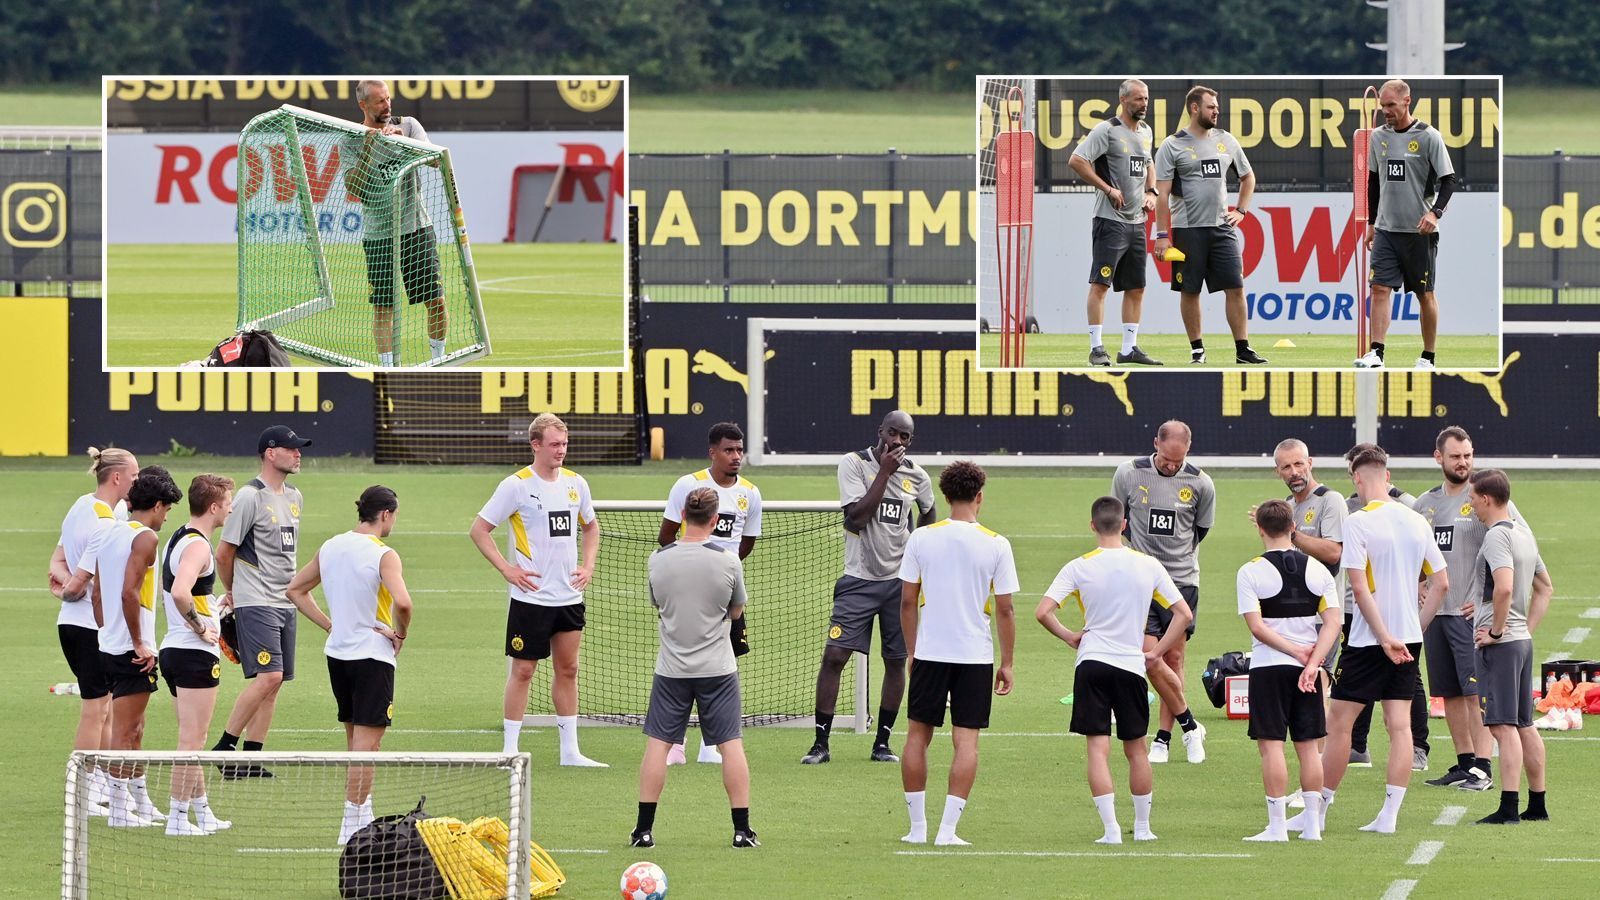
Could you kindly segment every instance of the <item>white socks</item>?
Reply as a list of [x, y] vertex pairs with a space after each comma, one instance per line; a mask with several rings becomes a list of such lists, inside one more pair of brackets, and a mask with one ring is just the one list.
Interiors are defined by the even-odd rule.
[[231, 828], [231, 821], [218, 819], [209, 805], [207, 796], [203, 794], [189, 802], [194, 812], [195, 824], [208, 834]]
[[150, 818], [142, 816], [138, 813], [136, 800], [130, 793], [127, 779], [111, 777], [110, 782], [108, 825], [114, 828], [133, 828], [149, 826], [154, 823]]
[[721, 764], [723, 761], [720, 752], [717, 747], [706, 743], [702, 735], [697, 760], [698, 763], [714, 764]]
[[379, 364], [382, 366], [394, 366], [394, 352], [381, 352], [378, 354], [379, 358]]
[[1125, 323], [1123, 326], [1123, 339], [1121, 351], [1124, 354], [1130, 353], [1136, 344], [1137, 333], [1139, 327], [1138, 323]]
[[359, 831], [374, 820], [371, 796], [358, 804], [345, 800], [344, 809], [338, 841], [339, 846], [344, 846]]
[[1117, 821], [1114, 802], [1115, 794], [1094, 795], [1093, 800], [1102, 823], [1104, 831], [1103, 837], [1095, 841], [1101, 844], [1122, 844], [1120, 827]]
[[1102, 346], [1102, 335], [1103, 327], [1100, 325], [1090, 325], [1088, 328], [1091, 348]]
[[1320, 792], [1320, 808], [1314, 809], [1309, 800], [1313, 792], [1302, 792], [1302, 797], [1308, 801], [1304, 810], [1286, 821], [1286, 830], [1304, 833], [1309, 822], [1315, 820], [1317, 837], [1307, 839], [1320, 839], [1320, 835], [1326, 828], [1328, 810], [1334, 801], [1335, 790], [1325, 787]]
[[445, 355], [445, 339], [434, 339], [430, 338], [429, 343], [431, 355], [433, 359], [439, 359]]
[[127, 783], [129, 791], [136, 805], [137, 814], [142, 817], [154, 821], [164, 821], [166, 816], [157, 809], [148, 795], [146, 777], [142, 775], [128, 779]]
[[608, 767], [608, 765], [586, 758], [579, 750], [576, 716], [556, 716], [560, 747], [560, 764], [564, 766], [587, 767]]
[[1321, 792], [1317, 791], [1302, 791], [1301, 796], [1304, 803], [1305, 817], [1304, 821], [1305, 825], [1300, 832], [1300, 839], [1318, 841], [1322, 840], [1323, 808], [1324, 804]]
[[1150, 830], [1150, 817], [1153, 800], [1153, 794], [1132, 795], [1135, 812], [1134, 839], [1138, 841], [1156, 840], [1157, 836]]
[[1385, 802], [1377, 818], [1366, 826], [1362, 826], [1360, 830], [1368, 832], [1391, 834], [1395, 832], [1399, 813], [1407, 788], [1390, 784], [1386, 786]]
[[926, 791], [904, 792], [905, 800], [910, 821], [910, 831], [900, 839], [907, 843], [925, 843], [927, 839], [925, 811]]
[[1288, 838], [1286, 819], [1287, 797], [1270, 797], [1266, 798], [1269, 820], [1267, 829], [1259, 834], [1243, 839], [1247, 841], [1262, 842], [1286, 842]]
[[935, 840], [935, 845], [946, 845], [965, 846], [970, 844], [956, 836], [957, 825], [966, 804], [965, 798], [947, 795], [943, 814], [939, 830]]
[[503, 745], [502, 754], [507, 755], [515, 755], [518, 751], [518, 742], [524, 722], [520, 719], [503, 719]]

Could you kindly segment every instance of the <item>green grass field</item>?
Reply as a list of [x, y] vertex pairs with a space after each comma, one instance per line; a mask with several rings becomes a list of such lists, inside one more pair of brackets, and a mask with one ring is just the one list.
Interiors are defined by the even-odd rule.
[[[1353, 335], [1295, 335], [1259, 334], [1252, 337], [1251, 346], [1268, 361], [1265, 368], [1350, 368], [1356, 356]], [[1236, 368], [1232, 337], [1227, 333], [1205, 334], [1207, 364], [1191, 367], [1189, 342], [1185, 334], [1139, 333], [1138, 346], [1170, 368]], [[1088, 334], [1028, 334], [1023, 361], [1028, 368], [1088, 368]], [[1446, 335], [1439, 338], [1437, 363], [1441, 368], [1491, 370], [1499, 369], [1499, 348], [1497, 335]], [[1386, 358], [1393, 367], [1412, 367], [1422, 349], [1421, 335], [1392, 333], [1386, 347]], [[1000, 367], [1000, 334], [980, 334], [980, 366]], [[1105, 337], [1107, 350], [1114, 358], [1120, 347], [1120, 337], [1110, 325]], [[1294, 346], [1277, 346], [1286, 340]]]
[[650, 95], [635, 91], [630, 110], [629, 150], [642, 153], [704, 152], [859, 153], [882, 153], [890, 148], [909, 153], [973, 153], [972, 97], [962, 94], [812, 90], [732, 91], [685, 95]]
[[[473, 363], [479, 366], [622, 366], [624, 359], [623, 249], [615, 244], [489, 244], [473, 250], [494, 353]], [[115, 245], [108, 246], [107, 364], [115, 366], [171, 366], [205, 356], [216, 343], [231, 334], [236, 322], [237, 268], [235, 245]], [[332, 327], [370, 333], [370, 313], [364, 303]], [[410, 334], [421, 334], [423, 307], [410, 307]], [[332, 319], [338, 310], [318, 318]]]
[[[1449, 807], [1465, 807], [1464, 823], [1491, 812], [1498, 797], [1412, 785], [1395, 837], [1357, 833], [1381, 803], [1381, 769], [1350, 770], [1323, 844], [1251, 845], [1239, 839], [1260, 830], [1264, 815], [1257, 754], [1241, 722], [1227, 720], [1193, 689], [1190, 696], [1211, 734], [1203, 767], [1178, 761], [1156, 769], [1155, 845], [1096, 846], [1099, 828], [1083, 779], [1083, 741], [1067, 733], [1073, 654], [1033, 624], [1029, 611], [1060, 564], [1088, 548], [1086, 505], [1107, 485], [1108, 470], [993, 470], [982, 520], [1012, 538], [1022, 579], [1015, 694], [996, 700], [991, 728], [982, 739], [981, 771], [960, 829], [971, 848], [907, 847], [898, 767], [867, 762], [868, 736], [836, 735], [834, 762], [815, 768], [797, 765], [811, 737], [807, 729], [759, 728], [746, 733], [753, 771], [753, 822], [765, 845], [752, 853], [728, 849], [729, 824], [717, 771], [696, 765], [672, 769], [655, 831], [660, 845], [647, 853], [628, 849], [643, 738], [634, 728], [585, 728], [583, 749], [612, 768], [574, 771], [556, 767], [553, 730], [530, 729], [521, 745], [534, 756], [534, 838], [551, 850], [571, 879], [559, 897], [608, 897], [627, 863], [645, 857], [664, 865], [677, 897], [1069, 897], [1154, 895], [1178, 886], [1188, 896], [1282, 897], [1287, 877], [1311, 878], [1313, 895], [1375, 897], [1399, 879], [1416, 880], [1413, 898], [1504, 895], [1587, 896], [1600, 872], [1600, 855], [1586, 848], [1585, 827], [1600, 814], [1591, 732], [1548, 735], [1552, 822], [1496, 831], [1432, 824]], [[350, 499], [374, 480], [396, 487], [403, 506], [391, 544], [403, 555], [418, 611], [397, 679], [396, 721], [384, 750], [497, 750], [504, 588], [467, 542], [463, 532], [503, 471], [488, 468], [376, 469], [365, 461], [309, 459], [298, 483], [308, 497], [301, 540], [308, 549], [349, 526]], [[12, 827], [0, 853], [0, 895], [51, 896], [59, 880], [62, 774], [79, 702], [37, 689], [69, 677], [53, 632], [56, 604], [43, 590], [43, 572], [63, 509], [89, 485], [80, 461], [14, 460], [0, 464], [0, 488], [13, 513], [0, 563], [0, 609], [9, 625], [0, 640], [14, 687], [0, 696], [0, 772]], [[1538, 635], [1536, 657], [1600, 657], [1600, 643], [1590, 636], [1597, 600], [1583, 588], [1600, 576], [1600, 562], [1569, 526], [1576, 511], [1600, 504], [1600, 478], [1564, 474], [1514, 474], [1516, 498], [1537, 532], [1557, 586], [1556, 602]], [[335, 826], [328, 797], [293, 798], [299, 830], [250, 832], [249, 792], [212, 784], [214, 803], [240, 823], [229, 834], [194, 845], [189, 858], [205, 875], [178, 892], [147, 883], [142, 894], [235, 897], [255, 867], [305, 866], [304, 897], [333, 897], [332, 856], [244, 853], [239, 848], [315, 846]], [[1259, 547], [1244, 514], [1250, 505], [1283, 489], [1265, 469], [1217, 472], [1218, 524], [1202, 548], [1203, 611], [1186, 670], [1196, 684], [1205, 658], [1250, 644], [1232, 603], [1232, 572]], [[315, 628], [301, 630], [299, 678], [283, 693], [269, 750], [342, 748]], [[695, 461], [584, 470], [600, 498], [657, 498]], [[750, 471], [768, 499], [831, 498], [835, 475], [826, 468]], [[250, 477], [254, 459], [164, 459], [184, 485], [199, 470]], [[172, 700], [164, 691], [151, 698], [146, 747], [174, 746]], [[936, 817], [950, 748], [942, 733], [933, 745], [930, 814]], [[1433, 776], [1443, 772], [1453, 753], [1442, 720], [1433, 721]], [[218, 724], [242, 684], [236, 669], [225, 666]], [[800, 652], [791, 664], [802, 691], [813, 681], [815, 653]], [[1415, 491], [1435, 483], [1437, 473], [1400, 471], [1396, 481]], [[378, 814], [415, 802], [379, 788]], [[1428, 841], [1444, 844], [1431, 864], [1407, 863]], [[1128, 822], [1125, 768], [1117, 761], [1121, 817]], [[152, 855], [170, 838], [140, 833]], [[755, 654], [765, 648], [753, 606]], [[96, 821], [90, 843], [109, 833]], [[783, 553], [776, 541], [755, 554]]]

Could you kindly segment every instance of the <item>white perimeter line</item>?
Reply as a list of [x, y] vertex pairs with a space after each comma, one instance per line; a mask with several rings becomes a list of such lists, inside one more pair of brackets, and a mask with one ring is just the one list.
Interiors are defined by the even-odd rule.
[[1582, 643], [1587, 638], [1590, 633], [1590, 629], [1585, 627], [1574, 627], [1569, 630], [1564, 637], [1564, 643], [1571, 644], [1575, 644]]
[[1583, 736], [1553, 735], [1546, 733], [1540, 733], [1544, 741], [1567, 741], [1590, 742], [1600, 741], [1600, 737], [1592, 736]]
[[1002, 856], [1006, 857], [1131, 858], [1196, 858], [1219, 859], [1245, 859], [1254, 858], [1253, 854], [1242, 853], [1236, 854], [1227, 853], [1141, 852], [1039, 851], [996, 851], [928, 850], [924, 851], [900, 850], [894, 853], [900, 856]]
[[[503, 734], [502, 730], [498, 729], [398, 729], [390, 727], [384, 731], [389, 734]], [[274, 730], [280, 733], [291, 734], [343, 734], [343, 729], [324, 728], [310, 729], [301, 729], [288, 728]], [[538, 729], [525, 729], [525, 731], [533, 731]]]
[[1413, 853], [1407, 861], [1407, 865], [1428, 865], [1444, 847], [1444, 841], [1432, 841], [1424, 840], [1419, 843]]
[[571, 854], [607, 854], [611, 852], [609, 849], [598, 849], [584, 848], [578, 849], [564, 848], [547, 849], [547, 853], [558, 854], [564, 853]]
[[1453, 826], [1458, 824], [1467, 811], [1467, 808], [1462, 806], [1445, 806], [1433, 822], [1434, 826]]
[[1579, 618], [1584, 619], [1600, 619], [1600, 607], [1593, 607], [1585, 610], [1580, 614]]
[[255, 847], [236, 848], [236, 853], [261, 854], [325, 854], [342, 852], [343, 847], [321, 848], [277, 848]]
[[1390, 884], [1382, 896], [1382, 900], [1405, 900], [1417, 884], [1417, 879], [1397, 879]]
[[1600, 864], [1600, 859], [1572, 858], [1546, 858], [1541, 861], [1549, 863], [1575, 863]]

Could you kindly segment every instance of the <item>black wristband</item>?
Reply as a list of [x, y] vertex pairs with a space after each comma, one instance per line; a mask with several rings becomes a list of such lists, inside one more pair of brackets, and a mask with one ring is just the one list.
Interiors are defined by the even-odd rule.
[[1497, 641], [1501, 640], [1504, 636], [1505, 632], [1503, 631], [1496, 635], [1491, 629], [1488, 633], [1489, 637], [1494, 640]]
[[730, 626], [730, 639], [735, 657], [747, 654], [750, 650], [747, 637], [747, 627], [745, 617], [741, 616], [732, 620]]
[[1144, 192], [1148, 195], [1158, 195], [1158, 190], [1154, 188], [1149, 188], [1147, 187]]
[[1432, 214], [1438, 219], [1441, 219], [1445, 211], [1444, 207], [1435, 205], [1431, 210]]

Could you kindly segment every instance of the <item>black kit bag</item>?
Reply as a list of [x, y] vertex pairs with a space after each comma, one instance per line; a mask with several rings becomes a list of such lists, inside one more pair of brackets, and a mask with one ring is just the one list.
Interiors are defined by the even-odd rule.
[[346, 900], [438, 900], [449, 897], [448, 888], [416, 824], [431, 817], [424, 811], [425, 795], [412, 811], [405, 814], [380, 817], [354, 834], [344, 848], [339, 859], [339, 893]]

